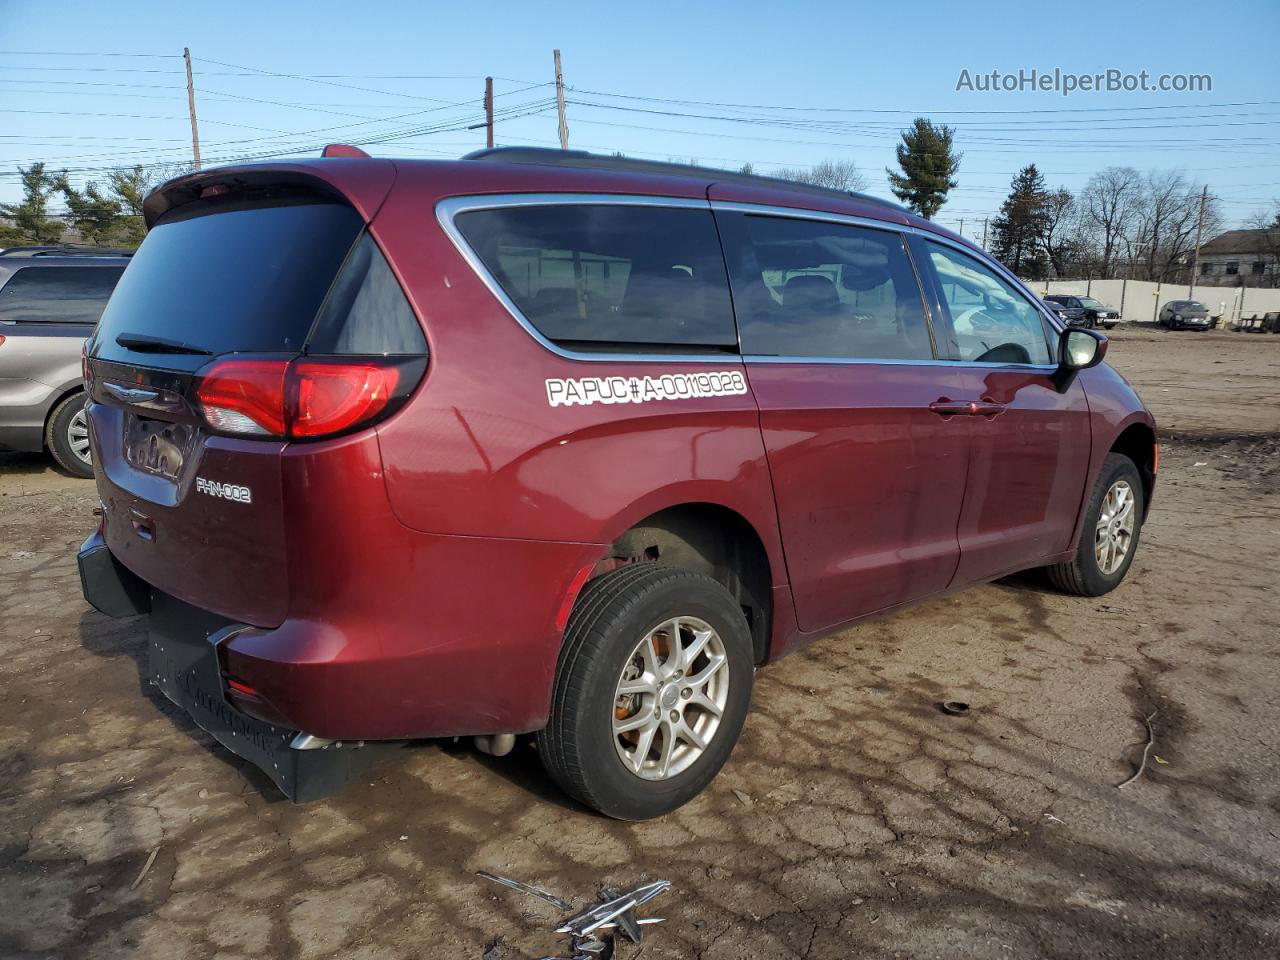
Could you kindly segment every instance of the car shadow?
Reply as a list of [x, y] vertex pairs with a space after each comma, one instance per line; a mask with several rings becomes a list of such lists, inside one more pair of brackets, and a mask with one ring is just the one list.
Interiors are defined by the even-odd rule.
[[288, 803], [286, 799], [266, 774], [226, 749], [194, 722], [187, 713], [168, 700], [149, 680], [147, 621], [144, 616], [121, 619], [110, 618], [90, 608], [82, 613], [79, 624], [79, 640], [82, 648], [93, 655], [109, 659], [124, 658], [132, 661], [137, 673], [138, 693], [168, 720], [174, 731], [188, 736], [220, 762], [236, 771], [249, 786], [267, 803]]

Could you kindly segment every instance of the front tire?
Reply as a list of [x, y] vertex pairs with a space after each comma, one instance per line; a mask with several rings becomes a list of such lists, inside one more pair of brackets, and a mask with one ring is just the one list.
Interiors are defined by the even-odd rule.
[[582, 590], [567, 626], [556, 676], [549, 725], [536, 736], [543, 767], [563, 790], [590, 807], [617, 819], [640, 820], [661, 816], [691, 800], [709, 784], [732, 753], [749, 708], [754, 669], [752, 634], [738, 603], [721, 584], [703, 574], [649, 562], [622, 567], [591, 582]]
[[1071, 561], [1046, 567], [1046, 571], [1052, 584], [1063, 592], [1094, 597], [1108, 593], [1122, 582], [1132, 562], [1138, 546], [1144, 511], [1144, 493], [1140, 475], [1134, 462], [1122, 454], [1110, 453], [1106, 458], [1087, 505], [1075, 557]]
[[87, 415], [85, 409], [86, 398], [84, 393], [75, 393], [60, 401], [48, 419], [45, 432], [45, 444], [55, 461], [68, 473], [81, 478], [92, 478], [94, 474], [90, 450]]

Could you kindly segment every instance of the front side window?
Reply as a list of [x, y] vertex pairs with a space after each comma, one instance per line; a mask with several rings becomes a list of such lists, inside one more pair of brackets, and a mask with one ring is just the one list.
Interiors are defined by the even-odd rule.
[[714, 221], [708, 209], [594, 203], [505, 207], [461, 212], [454, 218], [457, 229], [526, 319], [548, 340], [572, 349], [594, 351], [641, 348], [666, 352], [737, 352], [738, 344], [724, 263]]
[[934, 356], [917, 280], [899, 233], [837, 223], [750, 214], [719, 214], [730, 270], [743, 353], [748, 355], [867, 359], [926, 360]]
[[1049, 365], [1051, 359], [1044, 324], [1039, 313], [1026, 298], [978, 260], [950, 248], [929, 243], [930, 256], [951, 318], [960, 361]]
[[98, 321], [111, 294], [123, 271], [123, 267], [45, 267], [31, 266], [17, 270], [0, 291], [0, 322], [18, 323], [41, 322], [94, 324]]

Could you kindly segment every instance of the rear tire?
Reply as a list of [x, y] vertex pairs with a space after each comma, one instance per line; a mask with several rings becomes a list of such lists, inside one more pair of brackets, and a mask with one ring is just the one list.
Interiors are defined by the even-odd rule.
[[[555, 782], [577, 800], [613, 818], [640, 821], [666, 814], [692, 799], [708, 785], [732, 753], [749, 708], [754, 669], [752, 634], [738, 603], [721, 584], [705, 575], [648, 561], [624, 567], [591, 581], [579, 596], [567, 626], [556, 675], [549, 723], [536, 737], [542, 765]], [[675, 651], [691, 653], [686, 664]]]
[[65, 398], [57, 404], [46, 422], [45, 445], [56, 462], [65, 471], [79, 478], [92, 478], [94, 474], [90, 453], [87, 416], [84, 409], [86, 400], [85, 393], [75, 393]]
[[[1117, 587], [1125, 577], [1138, 548], [1144, 509], [1144, 493], [1138, 469], [1132, 460], [1122, 454], [1110, 453], [1105, 460], [1086, 507], [1075, 557], [1071, 561], [1045, 567], [1050, 582], [1059, 590], [1077, 595], [1094, 597], [1104, 595]], [[1115, 505], [1127, 503], [1128, 528], [1126, 533], [1123, 510], [1114, 510]]]

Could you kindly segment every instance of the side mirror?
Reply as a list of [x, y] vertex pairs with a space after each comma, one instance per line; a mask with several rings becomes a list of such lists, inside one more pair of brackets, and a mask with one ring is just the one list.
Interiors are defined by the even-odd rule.
[[1104, 335], [1088, 329], [1073, 328], [1064, 331], [1061, 337], [1059, 365], [1065, 370], [1080, 370], [1095, 366], [1103, 360], [1107, 351], [1109, 341]]

